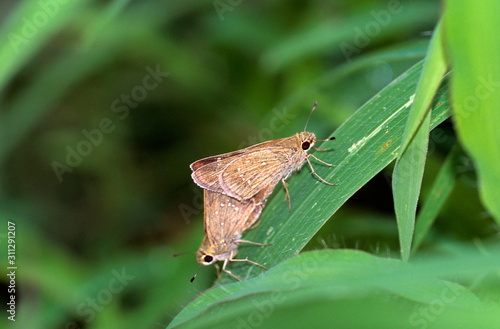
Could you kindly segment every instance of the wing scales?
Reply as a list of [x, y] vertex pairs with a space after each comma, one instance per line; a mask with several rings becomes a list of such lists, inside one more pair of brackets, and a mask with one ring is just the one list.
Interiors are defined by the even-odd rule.
[[229, 243], [239, 238], [246, 227], [245, 223], [253, 212], [256, 206], [255, 200], [239, 201], [226, 195], [211, 191], [205, 189], [204, 193], [205, 203], [204, 215], [205, 233], [212, 245], [216, 246], [225, 243]]
[[219, 182], [226, 194], [234, 197], [240, 200], [250, 199], [260, 191], [267, 189], [273, 189], [283, 176], [284, 168], [288, 166], [288, 157], [282, 152], [280, 152], [281, 148], [272, 148], [255, 151], [239, 157], [230, 163], [223, 171], [219, 178]]

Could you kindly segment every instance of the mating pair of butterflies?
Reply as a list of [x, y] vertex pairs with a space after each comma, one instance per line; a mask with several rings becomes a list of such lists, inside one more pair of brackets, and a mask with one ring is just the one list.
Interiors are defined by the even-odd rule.
[[[307, 153], [314, 145], [317, 140], [314, 133], [304, 131], [289, 137], [265, 142], [236, 151], [202, 159], [191, 164], [192, 177], [196, 184], [204, 189], [204, 225], [205, 237], [197, 253], [197, 261], [202, 265], [210, 265], [219, 261], [223, 261], [222, 270], [238, 280], [241, 280], [226, 268], [229, 262], [239, 261], [248, 262], [258, 266], [265, 267], [248, 259], [235, 259], [239, 243], [250, 243], [258, 245], [262, 244], [241, 239], [243, 232], [248, 229], [255, 227], [267, 199], [278, 183], [282, 180], [288, 200], [290, 200], [285, 180], [295, 171], [300, 169], [307, 160], [313, 173], [326, 184], [333, 185], [317, 175], [312, 166], [309, 157], [313, 157], [317, 160], [327, 165], [332, 166], [320, 160], [313, 155]], [[310, 113], [317, 107], [315, 103]]]

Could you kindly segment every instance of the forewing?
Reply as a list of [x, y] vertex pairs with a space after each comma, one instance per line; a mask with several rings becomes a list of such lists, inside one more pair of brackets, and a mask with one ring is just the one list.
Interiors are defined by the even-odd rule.
[[191, 175], [196, 184], [205, 189], [217, 192], [224, 193], [224, 189], [219, 182], [219, 176], [228, 165], [244, 152], [244, 150], [241, 150], [215, 156], [205, 158], [192, 163], [190, 166], [193, 172]]
[[273, 190], [276, 185], [281, 179], [289, 164], [289, 159], [285, 152], [286, 148], [268, 148], [247, 153], [236, 158], [227, 165], [219, 176], [219, 182], [225, 194], [241, 200], [250, 199], [260, 191], [267, 189]]
[[222, 243], [227, 243], [235, 239], [238, 239], [245, 228], [247, 220], [253, 212], [255, 208], [255, 200], [239, 201], [226, 195], [208, 190], [204, 190], [204, 199], [205, 203], [204, 216], [205, 235], [213, 245], [219, 245]]
[[227, 153], [214, 156], [207, 157], [196, 161], [191, 164], [190, 167], [191, 168], [193, 172], [198, 170], [207, 165], [211, 164], [215, 162], [218, 162], [230, 159], [238, 156], [245, 152], [245, 148], [241, 150], [235, 151]]

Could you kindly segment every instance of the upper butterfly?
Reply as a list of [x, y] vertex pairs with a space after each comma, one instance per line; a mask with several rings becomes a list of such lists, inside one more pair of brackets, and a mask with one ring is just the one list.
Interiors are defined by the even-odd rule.
[[[317, 140], [314, 133], [303, 131], [290, 137], [264, 142], [236, 151], [206, 158], [196, 161], [190, 165], [193, 180], [202, 188], [227, 195], [241, 201], [249, 199], [265, 188], [273, 190], [280, 180], [284, 183], [288, 199], [289, 197], [285, 180], [295, 171], [300, 169], [306, 160], [309, 163], [312, 173], [325, 183], [331, 185], [335, 185], [326, 181], [317, 174], [311, 164], [309, 157], [313, 157], [324, 164], [330, 166], [313, 155], [307, 153], [315, 144]], [[315, 109], [316, 103], [311, 112]]]

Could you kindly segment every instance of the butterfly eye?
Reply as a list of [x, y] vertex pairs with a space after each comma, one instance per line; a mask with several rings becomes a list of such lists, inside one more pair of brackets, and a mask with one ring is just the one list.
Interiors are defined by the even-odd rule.
[[205, 255], [203, 258], [203, 260], [204, 262], [209, 264], [213, 261], [213, 257], [209, 255]]
[[309, 149], [311, 145], [310, 146], [310, 142], [306, 141], [304, 141], [301, 146], [303, 150], [307, 150]]

